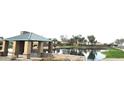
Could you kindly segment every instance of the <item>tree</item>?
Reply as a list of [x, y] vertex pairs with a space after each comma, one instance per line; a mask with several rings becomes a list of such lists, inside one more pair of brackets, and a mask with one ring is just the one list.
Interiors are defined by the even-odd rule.
[[75, 42], [73, 38], [69, 39], [68, 41], [70, 45], [74, 45]]
[[90, 44], [92, 45], [97, 43], [96, 39], [95, 41], [95, 36], [93, 35], [87, 36], [88, 39]]
[[84, 43], [85, 37], [81, 37], [83, 36], [79, 34], [79, 35], [74, 36], [74, 34], [71, 39], [72, 40], [73, 38], [73, 42], [77, 45], [82, 45]]
[[79, 43], [79, 36], [75, 36], [73, 35], [72, 37], [74, 41], [74, 42], [77, 46]]
[[12, 40], [10, 43], [9, 41], [9, 48], [12, 48], [13, 44]]
[[87, 41], [88, 40], [84, 39], [84, 43], [86, 46]]
[[124, 39], [120, 39], [120, 44], [122, 45], [124, 43]]
[[115, 44], [120, 45], [122, 45], [124, 43], [124, 39], [116, 39], [115, 42]]
[[55, 37], [52, 41], [53, 41], [53, 46], [56, 47], [58, 43], [58, 41]]
[[68, 40], [67, 36], [63, 35], [60, 36], [62, 42], [68, 42]]
[[81, 45], [85, 44], [85, 37], [81, 37], [79, 40], [79, 41]]

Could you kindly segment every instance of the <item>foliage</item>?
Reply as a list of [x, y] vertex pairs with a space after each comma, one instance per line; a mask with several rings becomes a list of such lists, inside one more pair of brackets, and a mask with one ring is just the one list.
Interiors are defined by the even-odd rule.
[[13, 42], [9, 42], [9, 48], [12, 48], [13, 44]]
[[68, 42], [68, 40], [67, 36], [63, 35], [60, 36], [62, 42]]
[[95, 41], [95, 36], [93, 35], [87, 36], [88, 39], [90, 44], [92, 45], [97, 43], [96, 39]]
[[55, 38], [53, 39], [52, 40], [54, 48], [55, 47], [59, 45], [62, 45], [62, 43]]
[[116, 39], [115, 42], [115, 44], [120, 45], [122, 45], [124, 43], [124, 39]]
[[69, 39], [68, 40], [67, 36], [62, 35], [60, 36], [63, 46], [68, 46], [66, 45], [75, 46], [81, 46], [86, 45], [89, 41], [90, 45], [94, 45], [98, 42], [97, 41], [94, 35], [87, 36], [87, 39], [80, 34], [78, 35], [71, 35], [73, 36]]
[[85, 37], [81, 37], [83, 36], [79, 34], [79, 35], [74, 36], [74, 34], [72, 37], [69, 41], [70, 45], [82, 45], [84, 43]]

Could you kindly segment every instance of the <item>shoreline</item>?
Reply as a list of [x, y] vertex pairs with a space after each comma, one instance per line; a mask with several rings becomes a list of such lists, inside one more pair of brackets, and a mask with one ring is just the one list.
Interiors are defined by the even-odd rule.
[[[18, 58], [14, 60], [11, 60], [12, 56], [11, 55], [5, 56], [7, 57], [3, 56], [0, 56], [0, 61], [85, 61], [85, 57], [83, 56], [72, 55], [66, 54], [51, 54], [51, 56], [47, 55], [49, 56], [43, 57], [31, 57], [31, 59], [25, 59], [21, 57]], [[21, 56], [22, 56], [22, 55], [21, 54]]]

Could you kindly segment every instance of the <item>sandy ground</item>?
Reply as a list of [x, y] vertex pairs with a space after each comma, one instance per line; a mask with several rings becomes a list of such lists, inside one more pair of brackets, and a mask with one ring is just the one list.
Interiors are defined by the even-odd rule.
[[54, 60], [58, 60], [69, 61], [84, 61], [85, 60], [84, 56], [78, 56], [66, 54], [55, 54], [53, 55], [54, 59]]
[[[41, 60], [46, 61], [84, 61], [85, 60], [83, 56], [79, 56], [64, 54], [53, 54], [52, 57], [44, 57], [46, 58], [42, 57], [44, 58], [36, 57], [31, 57], [31, 59], [25, 59], [22, 57], [17, 58], [16, 61], [43, 61]], [[0, 61], [11, 61], [11, 55], [4, 57], [0, 56]]]

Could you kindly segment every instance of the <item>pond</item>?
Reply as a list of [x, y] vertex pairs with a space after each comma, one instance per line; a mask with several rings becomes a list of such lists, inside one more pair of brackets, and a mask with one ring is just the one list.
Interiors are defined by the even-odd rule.
[[105, 55], [100, 52], [105, 51], [107, 50], [90, 50], [76, 49], [57, 49], [53, 51], [55, 52], [53, 53], [60, 54], [66, 54], [75, 55], [84, 56], [86, 60], [91, 61], [89, 60], [94, 61], [99, 61], [104, 59], [105, 57], [106, 59], [106, 55]]

